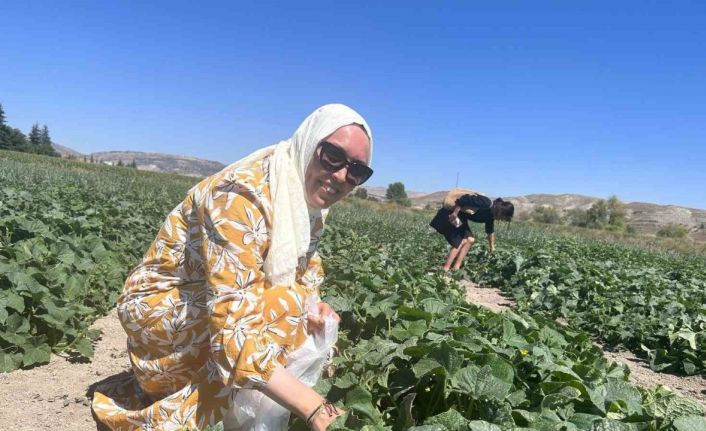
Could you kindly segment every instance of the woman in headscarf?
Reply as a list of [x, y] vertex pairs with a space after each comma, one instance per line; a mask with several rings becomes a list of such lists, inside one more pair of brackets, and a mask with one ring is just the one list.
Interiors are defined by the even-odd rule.
[[[320, 259], [316, 252], [328, 207], [371, 177], [372, 133], [364, 119], [352, 109], [338, 103], [321, 107], [308, 116], [290, 139], [256, 152], [197, 184], [169, 215], [141, 263], [130, 273], [118, 302], [119, 317], [128, 337], [128, 351], [133, 373], [121, 381], [104, 385], [96, 391], [92, 408], [98, 420], [113, 430], [163, 430], [202, 427], [222, 421], [240, 388], [256, 388], [301, 417], [311, 417], [312, 428], [323, 430], [338, 414], [320, 395], [299, 381], [285, 367], [287, 354], [297, 349], [306, 340], [307, 332], [321, 330], [326, 314], [338, 318], [332, 308], [319, 300], [319, 288], [324, 278]], [[305, 305], [311, 296], [318, 302], [319, 317], [309, 316]]]

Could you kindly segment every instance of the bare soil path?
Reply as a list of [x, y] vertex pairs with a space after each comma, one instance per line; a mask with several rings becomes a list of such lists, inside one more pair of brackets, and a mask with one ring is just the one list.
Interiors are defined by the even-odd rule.
[[8, 374], [0, 374], [0, 429], [18, 431], [50, 430], [63, 431], [96, 430], [96, 424], [91, 414], [90, 405], [93, 385], [109, 377], [127, 371], [129, 367], [129, 362], [126, 352], [126, 336], [118, 320], [115, 309], [111, 314], [96, 321], [91, 327], [101, 330], [103, 335], [96, 345], [93, 361], [89, 363], [79, 363], [53, 354], [49, 364], [26, 370], [18, 370]]
[[[699, 402], [706, 408], [706, 379], [700, 376], [679, 376], [651, 371], [647, 363], [630, 352], [624, 351], [611, 351], [596, 343], [596, 345], [602, 348], [607, 359], [611, 361], [626, 365], [630, 370], [630, 379], [632, 383], [644, 388], [651, 388], [659, 384], [668, 387], [676, 393]], [[468, 302], [485, 307], [497, 312], [511, 309], [515, 305], [513, 300], [505, 295], [498, 289], [487, 287], [481, 287], [474, 283], [464, 280], [459, 283], [466, 288], [466, 298]]]

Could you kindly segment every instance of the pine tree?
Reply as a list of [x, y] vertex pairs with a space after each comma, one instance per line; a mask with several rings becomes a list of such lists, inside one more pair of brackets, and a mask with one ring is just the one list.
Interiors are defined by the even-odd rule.
[[137, 169], [137, 167], [135, 159], [133, 159], [130, 165], [131, 168], [136, 169]]
[[0, 148], [5, 148], [10, 150], [27, 152], [28, 143], [26, 138], [24, 134], [18, 129], [9, 127], [10, 126], [4, 126], [5, 130], [5, 139], [4, 143], [0, 141]]
[[123, 166], [122, 160], [118, 160], [117, 166]]
[[40, 141], [42, 145], [47, 145], [51, 146], [52, 142], [49, 134], [49, 130], [47, 126], [45, 125], [44, 125], [40, 133]]
[[45, 124], [40, 131], [39, 125], [35, 123], [30, 134], [30, 152], [57, 157], [61, 155], [57, 152], [56, 152], [52, 144], [48, 128]]
[[9, 139], [9, 128], [5, 124], [5, 115], [4, 110], [1, 103], [0, 106], [0, 149], [4, 149], [9, 148], [10, 144]]
[[95, 163], [94, 159], [93, 154], [90, 154], [90, 163]]
[[35, 152], [36, 148], [40, 145], [42, 141], [41, 132], [38, 124], [36, 122], [32, 127], [31, 131], [29, 135], [29, 142], [32, 147], [33, 147], [33, 151], [31, 152]]
[[29, 133], [29, 143], [33, 145], [37, 145], [38, 146], [42, 141], [42, 132], [39, 131], [39, 124], [35, 123], [32, 127], [32, 129]]

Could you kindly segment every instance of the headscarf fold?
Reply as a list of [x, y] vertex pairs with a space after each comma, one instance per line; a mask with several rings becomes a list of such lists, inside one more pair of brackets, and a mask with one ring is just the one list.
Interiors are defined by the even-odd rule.
[[356, 124], [363, 127], [370, 141], [370, 165], [373, 145], [372, 133], [366, 121], [354, 110], [342, 104], [328, 104], [317, 109], [305, 119], [290, 138], [272, 146], [257, 151], [235, 163], [236, 166], [245, 166], [271, 155], [270, 161], [269, 182], [272, 205], [272, 216], [269, 249], [264, 264], [265, 275], [272, 285], [291, 285], [295, 280], [298, 263], [301, 258], [306, 256], [311, 240], [311, 229], [310, 220], [320, 217], [325, 218], [327, 211], [310, 207], [306, 201], [305, 176], [309, 164], [319, 143], [338, 129], [347, 125]]

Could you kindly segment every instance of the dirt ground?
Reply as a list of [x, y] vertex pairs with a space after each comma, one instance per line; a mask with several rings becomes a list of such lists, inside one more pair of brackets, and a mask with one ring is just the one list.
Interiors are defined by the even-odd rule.
[[[49, 364], [28, 370], [20, 370], [7, 374], [0, 374], [0, 427], [7, 430], [28, 431], [49, 429], [58, 431], [97, 430], [90, 409], [90, 399], [93, 387], [101, 381], [128, 371], [129, 363], [125, 349], [126, 337], [114, 311], [109, 315], [96, 321], [92, 327], [102, 331], [103, 335], [96, 345], [94, 360], [89, 363], [80, 363], [54, 355]], [[627, 365], [631, 371], [631, 380], [636, 384], [647, 388], [662, 384], [685, 396], [698, 401], [706, 407], [706, 379], [699, 377], [684, 377], [655, 373], [645, 366], [644, 362], [628, 352], [604, 352], [609, 359]], [[504, 296], [496, 289], [481, 287], [464, 281], [468, 301], [498, 311], [507, 310], [514, 305], [511, 299]]]
[[[699, 402], [706, 408], [706, 379], [700, 376], [678, 376], [662, 373], [657, 373], [651, 370], [645, 361], [626, 351], [611, 351], [603, 349], [605, 357], [611, 361], [626, 365], [630, 370], [630, 379], [634, 384], [646, 388], [651, 388], [659, 384], [668, 387], [675, 392]], [[483, 306], [495, 311], [501, 311], [509, 309], [515, 305], [512, 299], [505, 296], [500, 290], [486, 287], [481, 287], [476, 284], [466, 281], [460, 283], [466, 287], [466, 298], [468, 302]]]
[[18, 370], [8, 374], [0, 374], [0, 428], [5, 430], [24, 431], [49, 429], [59, 431], [96, 430], [96, 426], [90, 410], [90, 398], [93, 385], [111, 376], [127, 371], [129, 367], [129, 362], [126, 352], [126, 336], [117, 318], [117, 314], [114, 310], [111, 314], [96, 321], [92, 327], [101, 330], [104, 336], [96, 343], [94, 360], [89, 363], [79, 363], [53, 354], [49, 364], [27, 370]]

